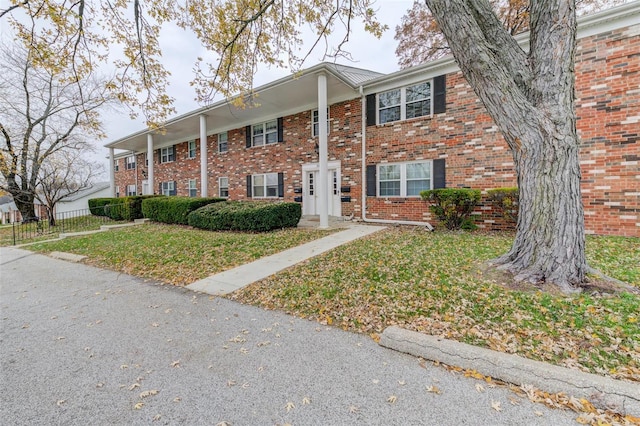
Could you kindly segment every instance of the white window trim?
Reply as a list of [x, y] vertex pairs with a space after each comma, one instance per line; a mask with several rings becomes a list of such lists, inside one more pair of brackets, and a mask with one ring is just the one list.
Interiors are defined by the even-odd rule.
[[120, 197], [120, 188], [119, 186], [115, 186], [115, 196], [116, 198]]
[[[189, 179], [188, 181], [188, 185], [189, 197], [196, 197], [198, 196], [197, 189], [197, 179]], [[195, 191], [195, 195], [192, 195], [191, 192], [193, 190]]]
[[[420, 195], [407, 195], [407, 182], [406, 165], [412, 164], [429, 163], [430, 167], [430, 184], [428, 189], [433, 189], [434, 180], [433, 175], [433, 160], [418, 160], [416, 161], [405, 162], [383, 163], [377, 164], [376, 169], [376, 193], [378, 198], [420, 198]], [[380, 195], [380, 166], [391, 166], [393, 165], [400, 165], [400, 195]]]
[[[188, 157], [190, 159], [196, 158], [197, 154], [197, 145], [195, 139], [191, 140], [190, 139], [187, 143]], [[191, 155], [192, 153], [191, 146], [193, 143], [193, 155]]]
[[[428, 118], [433, 116], [434, 103], [433, 86], [433, 79], [426, 80], [387, 90], [376, 94], [376, 125], [383, 125], [407, 120], [406, 115], [406, 88], [414, 86], [427, 82], [430, 83], [431, 94], [430, 97], [430, 114], [422, 116], [409, 118], [412, 119]], [[379, 96], [382, 94], [400, 89], [400, 119], [398, 120], [380, 123], [380, 113]], [[390, 106], [383, 109], [391, 108]]]
[[125, 158], [125, 169], [128, 170], [134, 170], [136, 167], [136, 160], [135, 155], [130, 155]]
[[[175, 148], [174, 146], [170, 146], [168, 147], [160, 148], [161, 152], [160, 157], [161, 161], [159, 162], [162, 164], [170, 163], [175, 161]], [[169, 150], [171, 150], [173, 155], [173, 159], [170, 160]]]
[[[279, 198], [278, 195], [278, 173], [262, 173], [260, 174], [253, 174], [251, 180], [252, 198], [259, 199], [275, 199]], [[254, 189], [255, 187], [254, 180], [256, 176], [264, 176], [264, 182], [262, 186], [264, 191], [265, 196], [256, 196]], [[276, 178], [276, 195], [272, 196], [267, 195], [267, 186], [273, 186], [267, 184], [267, 175], [274, 175]]]
[[172, 191], [175, 191], [174, 181], [165, 181], [167, 182], [162, 182], [162, 195], [169, 196], [170, 196]]
[[[270, 120], [262, 123], [258, 123], [251, 126], [251, 146], [254, 147], [261, 146], [270, 145], [278, 143], [278, 119], [273, 119], [275, 120]], [[276, 123], [275, 131], [276, 135], [276, 142], [267, 142], [267, 138], [266, 125], [274, 122]], [[256, 145], [255, 142], [254, 136], [258, 136], [254, 134], [254, 128], [258, 126], [262, 126], [263, 133], [262, 134], [262, 144]], [[272, 130], [269, 134], [274, 132]]]
[[[229, 196], [229, 181], [228, 177], [219, 177], [218, 180], [218, 186], [219, 190], [218, 191], [219, 197], [224, 198], [228, 198]], [[226, 179], [227, 183], [226, 184], [227, 195], [222, 195], [222, 190], [223, 188], [222, 183], [222, 179]], [[253, 189], [253, 177], [252, 179], [252, 191]]]
[[[315, 129], [315, 125], [318, 124], [319, 118], [318, 109], [315, 109], [311, 111], [311, 123], [312, 137], [316, 137], [320, 136], [317, 134]], [[330, 121], [331, 123], [330, 114], [330, 107], [327, 107], [327, 135], [329, 135], [330, 131]], [[317, 117], [318, 117], [318, 121], [314, 121], [314, 113], [318, 114]]]
[[[224, 153], [228, 152], [228, 142], [229, 144], [228, 137], [228, 132], [221, 132], [223, 133], [219, 133], [217, 137], [217, 152], [220, 153]], [[225, 135], [226, 138], [225, 143], [227, 148], [223, 152], [221, 149], [221, 136], [224, 135]]]

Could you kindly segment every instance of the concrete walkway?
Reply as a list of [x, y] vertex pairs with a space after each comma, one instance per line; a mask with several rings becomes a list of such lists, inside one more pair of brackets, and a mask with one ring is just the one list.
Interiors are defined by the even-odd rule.
[[213, 295], [220, 295], [227, 294], [252, 283], [258, 281], [310, 258], [314, 257], [341, 245], [382, 230], [385, 227], [366, 225], [349, 225], [346, 229], [323, 238], [262, 258], [250, 263], [211, 276], [195, 282], [187, 286], [190, 290], [197, 291]]

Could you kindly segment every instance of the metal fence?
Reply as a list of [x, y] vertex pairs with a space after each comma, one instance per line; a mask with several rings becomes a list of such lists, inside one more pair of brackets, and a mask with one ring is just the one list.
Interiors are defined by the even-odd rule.
[[12, 226], [12, 235], [10, 236], [13, 245], [26, 242], [42, 240], [57, 237], [60, 233], [78, 232], [98, 229], [103, 225], [115, 223], [110, 217], [92, 215], [90, 209], [83, 209], [66, 212], [55, 213], [55, 221], [51, 222], [48, 218], [34, 218], [28, 219], [22, 222], [14, 222]]

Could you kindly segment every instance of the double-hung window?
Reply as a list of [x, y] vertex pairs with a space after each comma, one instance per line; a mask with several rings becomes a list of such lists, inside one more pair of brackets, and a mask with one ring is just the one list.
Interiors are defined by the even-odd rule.
[[218, 183], [219, 181], [219, 197], [226, 198], [230, 197], [229, 196], [229, 184], [228, 177], [220, 177]]
[[171, 195], [176, 195], [175, 185], [175, 181], [169, 181], [167, 182], [162, 182], [161, 185], [162, 195], [170, 196]]
[[135, 156], [129, 156], [125, 158], [125, 162], [126, 168], [127, 170], [131, 170], [136, 168], [136, 161]]
[[228, 150], [228, 132], [218, 133], [218, 152], [220, 153], [227, 152]]
[[252, 175], [252, 196], [256, 198], [263, 198], [278, 197], [278, 173], [268, 173], [266, 174], [262, 174]]
[[412, 85], [383, 92], [377, 95], [378, 119], [378, 124], [382, 124], [397, 121], [430, 115], [432, 108], [431, 81], [427, 81]]
[[189, 187], [189, 197], [197, 197], [197, 183], [196, 179], [189, 179], [188, 183]]
[[117, 160], [114, 160], [114, 171], [117, 172], [119, 171], [119, 160], [115, 159]]
[[166, 163], [175, 161], [175, 150], [174, 146], [169, 146], [171, 147], [161, 148], [160, 151], [160, 163]]
[[136, 185], [127, 185], [127, 196], [135, 196], [137, 191], [136, 189]]
[[117, 186], [115, 188], [115, 197], [118, 198], [120, 197], [120, 188], [121, 187]]
[[[312, 137], [316, 137], [319, 136], [319, 112], [317, 109], [312, 111]], [[329, 134], [330, 127], [329, 112], [329, 108], [327, 108], [327, 134]]]
[[195, 158], [197, 149], [196, 142], [195, 140], [192, 140], [188, 141], [188, 158], [191, 159]]
[[378, 196], [383, 197], [415, 197], [419, 196], [421, 191], [432, 189], [432, 161], [426, 161], [424, 162], [396, 163], [378, 165]]
[[272, 144], [278, 142], [278, 127], [277, 120], [274, 120], [259, 124], [252, 126], [252, 146], [261, 146], [267, 144]]

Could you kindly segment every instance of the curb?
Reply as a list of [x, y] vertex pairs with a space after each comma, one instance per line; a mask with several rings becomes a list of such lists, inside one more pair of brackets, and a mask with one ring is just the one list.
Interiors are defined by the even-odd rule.
[[611, 410], [624, 415], [640, 416], [640, 385], [553, 365], [463, 343], [404, 329], [397, 326], [392, 326], [385, 329], [381, 336], [379, 344], [390, 349], [457, 367], [475, 370], [484, 375], [517, 385], [528, 384], [551, 393], [563, 392], [574, 397], [587, 399], [598, 408]]

